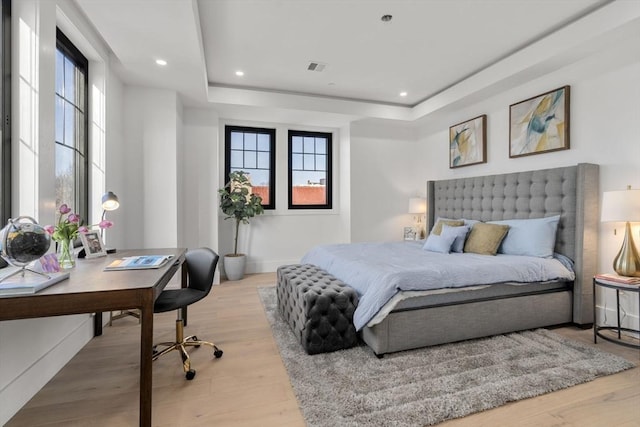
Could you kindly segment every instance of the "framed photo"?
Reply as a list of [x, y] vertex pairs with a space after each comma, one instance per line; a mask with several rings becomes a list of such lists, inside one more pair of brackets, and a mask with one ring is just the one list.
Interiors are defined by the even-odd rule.
[[416, 229], [413, 227], [404, 227], [404, 231], [403, 236], [404, 240], [416, 240], [418, 235]]
[[450, 151], [450, 163], [449, 167], [454, 168], [482, 163], [486, 163], [486, 115], [482, 115], [477, 117], [452, 126], [449, 129]]
[[569, 112], [570, 86], [564, 86], [517, 103], [510, 106], [509, 157], [512, 158], [554, 151], [569, 149]]
[[81, 240], [86, 254], [86, 258], [93, 258], [97, 257], [106, 256], [107, 253], [100, 236], [100, 233], [97, 231], [90, 231], [86, 233], [80, 233]]

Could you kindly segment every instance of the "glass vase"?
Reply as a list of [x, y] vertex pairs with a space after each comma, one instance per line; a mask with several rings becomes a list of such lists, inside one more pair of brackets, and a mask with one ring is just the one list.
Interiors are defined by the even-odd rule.
[[75, 267], [75, 260], [73, 252], [73, 240], [69, 239], [64, 239], [59, 241], [58, 250], [58, 259], [59, 265], [61, 269], [70, 269]]

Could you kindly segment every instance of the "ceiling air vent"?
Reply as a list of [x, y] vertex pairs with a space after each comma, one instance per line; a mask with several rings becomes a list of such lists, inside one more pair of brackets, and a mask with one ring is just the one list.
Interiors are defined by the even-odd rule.
[[319, 72], [323, 71], [326, 66], [326, 64], [314, 61], [313, 61], [309, 63], [306, 70]]

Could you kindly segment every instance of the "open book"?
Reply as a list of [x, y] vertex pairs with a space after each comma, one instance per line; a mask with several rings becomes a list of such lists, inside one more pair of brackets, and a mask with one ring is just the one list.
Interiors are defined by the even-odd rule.
[[141, 256], [126, 257], [116, 260], [115, 260], [105, 267], [104, 271], [124, 270], [147, 269], [161, 268], [169, 259], [173, 258], [173, 255], [145, 255]]

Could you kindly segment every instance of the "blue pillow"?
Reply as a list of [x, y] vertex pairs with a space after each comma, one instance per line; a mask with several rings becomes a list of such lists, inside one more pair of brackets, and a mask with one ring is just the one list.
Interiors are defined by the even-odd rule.
[[[456, 234], [453, 232], [445, 232], [444, 225], [440, 235], [430, 233], [423, 247], [424, 250], [448, 254], [450, 251], [453, 243], [456, 238]], [[455, 227], [448, 227], [451, 228], [457, 228]]]
[[556, 233], [560, 215], [550, 217], [530, 219], [519, 219], [495, 221], [491, 221], [488, 223], [509, 225], [509, 230], [500, 247], [498, 253], [514, 255], [522, 255], [546, 258], [553, 257], [556, 238]]
[[471, 227], [467, 226], [454, 226], [454, 227], [444, 224], [442, 227], [442, 233], [451, 233], [455, 235], [455, 239], [450, 249], [451, 252], [462, 253], [467, 235]]

